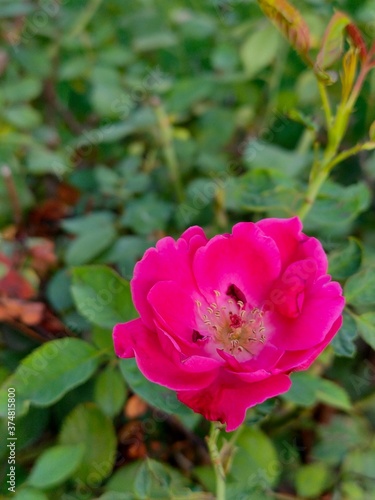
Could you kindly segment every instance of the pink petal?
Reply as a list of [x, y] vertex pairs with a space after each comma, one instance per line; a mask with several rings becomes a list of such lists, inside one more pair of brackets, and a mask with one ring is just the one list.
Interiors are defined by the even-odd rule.
[[271, 302], [282, 315], [291, 318], [297, 318], [300, 314], [302, 310], [305, 297], [305, 290], [308, 290], [314, 282], [317, 272], [317, 266], [315, 260], [311, 259], [303, 259], [305, 260], [295, 261], [286, 268], [281, 278], [276, 281], [270, 293], [269, 298]]
[[265, 297], [273, 280], [277, 277], [280, 271], [280, 258], [278, 250], [272, 239], [264, 235], [254, 223], [239, 223], [233, 227], [233, 233], [228, 236], [219, 235], [211, 239], [207, 245], [198, 249], [194, 261], [194, 272], [198, 286], [202, 293], [211, 300], [215, 289], [225, 294], [229, 286], [233, 284], [244, 293], [248, 302], [254, 304], [259, 304]]
[[217, 381], [210, 385], [207, 389], [200, 391], [180, 391], [177, 393], [179, 400], [210, 421], [219, 421], [227, 424], [226, 431], [229, 432], [234, 430], [242, 424], [245, 418], [247, 409], [268, 399], [285, 392], [291, 387], [291, 381], [287, 375], [275, 375], [259, 382], [247, 383], [242, 381], [237, 378], [235, 383], [228, 383]]
[[148, 329], [141, 320], [137, 319], [124, 324], [116, 325], [114, 332], [115, 353], [121, 357], [131, 357], [135, 355], [139, 369], [147, 379], [174, 390], [192, 390], [201, 389], [212, 383], [217, 377], [221, 363], [213, 359], [194, 356], [182, 359], [181, 354], [166, 337], [162, 348], [159, 341], [158, 334]]
[[324, 250], [320, 241], [313, 237], [305, 237], [304, 241], [300, 244], [294, 257], [295, 260], [300, 260], [308, 258], [314, 259], [317, 267], [317, 275], [326, 275], [328, 268], [328, 261], [327, 256]]
[[318, 274], [325, 274], [327, 271], [328, 263], [326, 255], [320, 242], [316, 238], [308, 237], [302, 233], [302, 223], [298, 217], [294, 217], [289, 219], [279, 219], [273, 218], [263, 219], [255, 224], [264, 231], [263, 232], [274, 240], [280, 252], [282, 264], [283, 268], [293, 260], [302, 260], [309, 257], [315, 259], [317, 266]]
[[189, 248], [195, 250], [201, 246], [205, 245], [208, 241], [208, 239], [205, 234], [202, 228], [198, 226], [193, 226], [189, 228], [181, 235], [181, 238], [186, 240], [189, 244]]
[[342, 326], [342, 317], [339, 317], [335, 322], [327, 335], [322, 342], [313, 348], [299, 351], [286, 351], [279, 361], [274, 371], [277, 373], [283, 373], [292, 371], [307, 370], [311, 365], [330, 342]]
[[188, 344], [192, 344], [193, 331], [198, 329], [196, 320], [197, 306], [190, 292], [189, 293], [177, 283], [170, 281], [162, 281], [154, 285], [147, 296], [147, 300], [153, 309], [154, 315], [161, 327], [175, 338], [179, 338]]
[[344, 307], [345, 301], [342, 295], [342, 290], [340, 285], [335, 282], [327, 282], [326, 277], [321, 277], [306, 292], [303, 306], [301, 314], [295, 319], [286, 317], [276, 312], [270, 313], [269, 320], [273, 325], [274, 329], [272, 337], [272, 343], [283, 348], [285, 350], [300, 350], [313, 348], [322, 342], [329, 333], [333, 325], [340, 316]]
[[158, 282], [172, 280], [189, 289], [195, 288], [195, 282], [192, 273], [189, 254], [189, 246], [186, 240], [180, 238], [176, 243], [170, 236], [162, 239], [157, 243], [156, 248], [151, 248], [146, 251], [142, 260], [137, 263], [134, 270], [134, 276], [131, 282], [131, 287], [133, 299], [136, 308], [145, 323], [149, 328], [153, 327], [152, 311], [147, 300], [147, 296], [151, 288]]
[[263, 232], [265, 234], [273, 239], [279, 250], [283, 268], [288, 263], [289, 263], [297, 249], [302, 238], [301, 234], [302, 228], [302, 223], [298, 217], [294, 217], [287, 219], [268, 218], [257, 222], [256, 224]]

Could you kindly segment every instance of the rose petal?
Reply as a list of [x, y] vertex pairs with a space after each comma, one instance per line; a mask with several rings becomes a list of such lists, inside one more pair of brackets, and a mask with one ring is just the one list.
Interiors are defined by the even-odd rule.
[[[171, 281], [162, 281], [154, 285], [148, 294], [147, 299], [153, 309], [154, 315], [161, 327], [175, 338], [179, 338], [189, 345], [192, 344], [193, 331], [199, 329], [196, 319], [197, 311], [197, 306], [191, 294], [186, 293], [184, 289], [179, 285]], [[200, 295], [198, 299], [203, 300]]]
[[134, 275], [131, 281], [131, 287], [133, 300], [136, 308], [145, 323], [149, 328], [153, 327], [152, 311], [147, 300], [147, 296], [151, 288], [158, 282], [172, 280], [187, 288], [195, 288], [195, 283], [190, 262], [188, 241], [180, 238], [177, 242], [168, 236], [160, 240], [157, 244], [156, 248], [151, 248], [147, 250], [142, 260], [137, 263], [134, 270]]
[[273, 280], [280, 274], [280, 256], [277, 248], [272, 239], [264, 235], [260, 229], [253, 223], [240, 223], [234, 226], [232, 234], [228, 236], [215, 236], [206, 246], [199, 248], [196, 254], [193, 267], [198, 286], [202, 293], [211, 300], [215, 289], [224, 293], [232, 283], [245, 294], [247, 301], [255, 305], [260, 304], [265, 297]]
[[327, 335], [323, 341], [313, 348], [299, 351], [287, 351], [280, 359], [276, 366], [275, 373], [287, 373], [291, 371], [307, 370], [320, 354], [327, 346], [341, 327], [343, 321], [341, 316], [335, 322]]
[[282, 264], [283, 268], [292, 261], [296, 260], [300, 260], [311, 257], [316, 261], [317, 269], [319, 274], [324, 274], [327, 272], [328, 262], [325, 252], [321, 244], [316, 238], [308, 237], [302, 232], [302, 223], [298, 217], [294, 217], [289, 219], [279, 219], [273, 218], [263, 219], [255, 224], [264, 231], [263, 232], [274, 240], [280, 252]]
[[115, 352], [120, 357], [127, 358], [135, 356], [140, 370], [147, 379], [174, 390], [202, 389], [208, 386], [217, 376], [221, 363], [215, 360], [198, 356], [192, 356], [184, 360], [171, 342], [165, 341], [162, 349], [158, 339], [158, 335], [143, 324], [141, 318], [124, 324], [120, 324], [115, 327], [114, 334]]
[[247, 409], [270, 398], [286, 392], [291, 387], [291, 381], [287, 375], [275, 375], [259, 382], [249, 383], [242, 381], [237, 378], [233, 380], [221, 381], [217, 381], [210, 385], [207, 389], [198, 391], [179, 391], [177, 395], [179, 400], [209, 420], [214, 421], [219, 421], [227, 424], [226, 431], [229, 432], [234, 430], [242, 424], [245, 418]]
[[335, 282], [326, 282], [326, 278], [319, 278], [306, 293], [302, 311], [298, 318], [288, 318], [283, 316], [275, 311], [270, 315], [270, 321], [273, 325], [274, 329], [272, 337], [272, 343], [277, 346], [281, 346], [286, 350], [301, 350], [315, 347], [326, 338], [336, 320], [341, 316], [345, 303], [345, 298], [341, 295], [342, 291], [341, 286]]

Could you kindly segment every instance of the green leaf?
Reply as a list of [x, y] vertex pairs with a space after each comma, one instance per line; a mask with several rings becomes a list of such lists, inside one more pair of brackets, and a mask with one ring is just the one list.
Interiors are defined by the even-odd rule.
[[329, 272], [335, 280], [345, 280], [359, 270], [362, 259], [362, 247], [360, 241], [350, 236], [349, 243], [344, 247], [329, 254]]
[[106, 491], [115, 492], [132, 493], [134, 490], [133, 486], [136, 475], [138, 470], [142, 463], [141, 461], [137, 461], [125, 465], [120, 468], [116, 470], [109, 480], [105, 487]]
[[31, 129], [35, 128], [39, 125], [41, 121], [41, 117], [40, 113], [30, 106], [25, 104], [21, 104], [8, 109], [4, 112], [4, 116], [8, 122], [18, 128], [23, 129]]
[[[26, 448], [29, 448], [41, 439], [48, 426], [50, 415], [50, 413], [48, 409], [44, 407], [33, 407], [33, 406], [28, 409], [27, 415], [19, 416], [16, 411], [17, 445], [17, 449], [22, 450]], [[31, 428], [34, 432], [29, 432]]]
[[66, 446], [60, 445], [49, 448], [38, 458], [26, 482], [34, 487], [42, 489], [48, 489], [58, 485], [66, 481], [75, 472], [82, 460], [84, 451], [84, 447], [81, 443], [77, 445], [68, 445]]
[[336, 12], [333, 16], [328, 26], [324, 35], [321, 48], [317, 56], [315, 65], [318, 72], [329, 67], [340, 58], [343, 52], [345, 28], [351, 21], [348, 16], [341, 12]]
[[328, 238], [345, 235], [349, 233], [351, 229], [351, 225], [358, 215], [366, 210], [369, 206], [371, 202], [371, 194], [368, 187], [365, 183], [361, 182], [347, 186], [343, 186], [328, 180], [323, 186], [312, 209], [307, 216], [304, 225], [306, 232], [316, 232]]
[[[18, 404], [25, 403], [30, 403], [37, 406], [48, 406], [62, 398], [68, 391], [84, 382], [94, 373], [100, 360], [98, 351], [92, 346], [83, 340], [72, 338], [64, 338], [48, 342], [37, 348], [25, 358], [21, 362], [16, 371], [4, 384], [1, 389], [1, 402], [3, 402], [3, 396], [9, 386], [16, 387]], [[0, 414], [5, 415], [6, 409], [1, 406]]]
[[184, 490], [189, 483], [187, 479], [180, 473], [176, 470], [152, 459], [147, 458], [146, 460], [142, 462], [138, 469], [134, 479], [134, 492], [138, 498], [174, 498], [173, 492], [176, 494]]
[[289, 216], [294, 207], [297, 207], [301, 195], [294, 186], [292, 180], [281, 173], [270, 169], [254, 169], [238, 177], [228, 177], [224, 185], [226, 206], [229, 210], [242, 211], [250, 211], [263, 212], [274, 211], [278, 213], [283, 213]]
[[375, 312], [369, 312], [359, 316], [355, 316], [355, 320], [358, 327], [359, 333], [363, 340], [368, 344], [375, 350]]
[[297, 494], [302, 497], [307, 498], [318, 498], [325, 490], [330, 482], [331, 472], [324, 463], [314, 463], [312, 464], [304, 465], [298, 468], [295, 478], [295, 483]]
[[375, 267], [369, 267], [371, 268], [366, 268], [349, 278], [344, 287], [344, 294], [348, 303], [358, 308], [375, 304]]
[[257, 486], [261, 485], [271, 487], [275, 485], [278, 479], [281, 468], [275, 447], [267, 435], [260, 430], [254, 427], [252, 428], [245, 428], [242, 432], [237, 442], [238, 448], [234, 457], [231, 473], [238, 485]]
[[295, 177], [303, 171], [311, 162], [311, 158], [309, 154], [298, 154], [294, 151], [291, 151], [276, 145], [255, 139], [248, 141], [244, 153], [244, 159], [248, 165], [250, 165], [252, 169], [257, 169], [266, 171], [272, 168], [289, 178], [291, 177]]
[[351, 410], [351, 403], [348, 394], [344, 389], [333, 382], [329, 380], [323, 379], [318, 379], [317, 395], [317, 399], [322, 402], [332, 407], [337, 408], [343, 410]]
[[152, 241], [140, 236], [130, 235], [119, 237], [116, 241], [98, 260], [104, 263], [115, 263], [121, 274], [128, 279], [132, 278], [135, 263], [142, 258], [145, 251], [152, 245]]
[[68, 265], [75, 266], [85, 264], [91, 261], [109, 247], [115, 240], [117, 235], [115, 227], [111, 224], [108, 224], [102, 227], [98, 227], [89, 231], [86, 231], [79, 235], [69, 246], [65, 255], [65, 260]]
[[171, 90], [167, 103], [167, 108], [169, 112], [177, 113], [186, 112], [198, 103], [210, 97], [215, 89], [214, 83], [206, 78], [199, 76], [200, 77], [190, 78], [178, 79]]
[[46, 291], [48, 300], [54, 309], [59, 312], [65, 311], [73, 306], [73, 299], [70, 291], [71, 283], [71, 277], [68, 269], [61, 269], [52, 276], [47, 285]]
[[285, 0], [257, 0], [264, 12], [288, 40], [294, 49], [303, 56], [306, 56], [310, 48], [310, 34], [308, 26], [298, 10], [295, 8]]
[[23, 487], [21, 488], [23, 489], [18, 489], [17, 488], [16, 493], [13, 497], [14, 500], [48, 500], [48, 498], [46, 494], [33, 488]]
[[137, 394], [149, 404], [167, 413], [181, 416], [189, 416], [194, 413], [187, 407], [178, 401], [177, 397], [175, 392], [162, 386], [153, 383], [146, 379], [139, 370], [135, 360], [133, 359], [120, 359], [120, 370], [125, 380], [133, 392]]
[[42, 81], [35, 77], [29, 76], [25, 76], [21, 78], [8, 83], [2, 86], [3, 97], [6, 101], [10, 103], [21, 102], [30, 100], [34, 99], [41, 93], [42, 89]]
[[343, 318], [343, 325], [339, 331], [332, 340], [330, 345], [332, 346], [337, 356], [353, 357], [356, 351], [356, 346], [354, 342], [357, 337], [357, 327], [355, 322], [352, 316], [344, 309]]
[[165, 230], [173, 211], [173, 205], [170, 203], [159, 199], [152, 195], [133, 200], [128, 204], [125, 212], [121, 219], [121, 225], [131, 228], [135, 232], [142, 235], [148, 235], [154, 231], [161, 230]]
[[73, 234], [78, 235], [83, 234], [81, 233], [91, 232], [95, 230], [102, 229], [113, 222], [114, 218], [114, 214], [109, 211], [97, 211], [91, 213], [87, 215], [75, 217], [64, 219], [61, 223], [61, 227], [66, 231]]
[[126, 387], [123, 378], [117, 369], [110, 366], [108, 366], [95, 378], [94, 399], [105, 415], [112, 417], [116, 416], [120, 411], [125, 403], [126, 395]]
[[99, 326], [106, 328], [113, 328], [116, 323], [129, 321], [138, 315], [133, 305], [130, 290], [129, 283], [108, 267], [99, 265], [79, 267], [73, 269], [73, 277], [72, 294], [78, 310], [81, 314], [91, 322]]
[[146, 130], [155, 125], [156, 121], [155, 115], [152, 109], [148, 108], [140, 108], [130, 114], [126, 120], [114, 123], [110, 122], [99, 128], [90, 130], [73, 142], [72, 147], [81, 148], [85, 146], [90, 146], [98, 144], [115, 142], [136, 132], [140, 132]]
[[104, 478], [108, 477], [112, 470], [115, 461], [116, 441], [117, 443], [115, 432], [111, 420], [107, 417], [92, 403], [86, 403], [78, 406], [68, 415], [63, 424], [61, 431], [59, 440], [62, 445], [72, 445], [76, 446], [82, 444], [84, 449], [83, 458], [80, 465], [73, 475], [74, 478], [81, 481], [88, 486], [98, 486]]
[[291, 389], [286, 394], [282, 395], [282, 398], [302, 406], [311, 406], [318, 401], [323, 402], [337, 409], [348, 410], [352, 407], [347, 392], [341, 387], [331, 381], [317, 377], [308, 372], [300, 372], [291, 374], [292, 385]]
[[367, 422], [361, 417], [350, 415], [337, 414], [332, 417], [330, 421], [318, 425], [318, 430], [319, 441], [314, 445], [312, 453], [313, 458], [333, 466], [338, 466], [350, 450], [357, 448], [366, 440], [370, 431]]
[[299, 405], [307, 407], [315, 404], [317, 400], [316, 389], [317, 391], [317, 378], [311, 374], [307, 372], [299, 372], [291, 374], [292, 385], [288, 392], [282, 395], [282, 398], [288, 401], [290, 401]]
[[42, 146], [38, 146], [34, 145], [30, 150], [27, 159], [27, 164], [28, 172], [34, 175], [51, 174], [60, 176], [69, 171], [72, 167], [69, 157], [65, 152], [58, 152], [52, 151]]
[[253, 32], [244, 42], [240, 50], [240, 55], [246, 74], [248, 78], [253, 78], [263, 69], [271, 64], [277, 55], [280, 43], [280, 38], [276, 30], [271, 26], [267, 26], [264, 28]]
[[355, 474], [373, 479], [375, 479], [375, 470], [374, 466], [375, 460], [375, 450], [362, 451], [360, 450], [354, 450], [347, 455], [343, 465], [343, 470], [348, 473]]

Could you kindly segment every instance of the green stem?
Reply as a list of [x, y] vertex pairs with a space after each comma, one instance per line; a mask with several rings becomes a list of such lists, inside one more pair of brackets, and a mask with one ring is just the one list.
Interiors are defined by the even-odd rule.
[[220, 433], [220, 429], [217, 427], [217, 423], [212, 422], [209, 436], [207, 441], [211, 459], [214, 468], [216, 480], [216, 500], [226, 500], [226, 494], [225, 473], [221, 459], [220, 454], [217, 443], [218, 437]]
[[86, 6], [82, 12], [79, 16], [71, 31], [67, 34], [66, 38], [71, 39], [76, 38], [86, 27], [93, 17], [100, 6], [103, 0], [91, 0]]
[[176, 154], [173, 145], [173, 134], [169, 119], [164, 109], [158, 100], [155, 99], [154, 108], [160, 131], [160, 136], [164, 155], [167, 166], [169, 170], [171, 179], [174, 185], [177, 199], [181, 203], [184, 199], [184, 195], [181, 182]]
[[328, 169], [331, 170], [332, 168], [346, 159], [364, 150], [371, 150], [375, 149], [375, 142], [368, 142], [366, 143], [358, 144], [355, 146], [347, 150], [343, 151], [334, 158], [328, 165]]
[[329, 100], [326, 86], [318, 79], [318, 86], [323, 106], [323, 108], [325, 115], [327, 125], [327, 129], [330, 130], [332, 125], [333, 118], [332, 114], [331, 107]]
[[305, 200], [303, 204], [297, 213], [298, 217], [303, 220], [311, 209], [319, 192], [321, 187], [327, 178], [329, 173], [328, 171], [324, 170], [320, 170], [320, 172], [316, 175], [314, 179], [309, 185], [306, 194]]
[[[297, 214], [302, 220], [307, 216], [313, 205], [319, 192], [321, 187], [326, 180], [334, 165], [338, 163], [337, 158], [341, 156], [337, 154], [338, 150], [347, 129], [349, 119], [352, 109], [348, 104], [342, 103], [338, 106], [336, 117], [333, 120], [326, 90], [320, 87], [323, 86], [319, 83], [324, 108], [326, 116], [328, 131], [328, 143], [323, 155], [322, 159], [317, 161], [312, 168], [309, 185], [306, 194], [305, 200]], [[345, 158], [344, 154], [339, 161]]]

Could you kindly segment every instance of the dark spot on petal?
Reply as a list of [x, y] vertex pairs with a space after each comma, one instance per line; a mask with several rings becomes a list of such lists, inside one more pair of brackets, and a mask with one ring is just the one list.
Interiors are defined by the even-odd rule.
[[198, 340], [201, 340], [205, 338], [204, 336], [200, 334], [197, 330], [193, 330], [192, 339], [192, 340], [195, 344]]
[[227, 288], [226, 295], [230, 297], [237, 302], [241, 300], [245, 306], [247, 302], [246, 298], [244, 294], [236, 285], [232, 284]]

